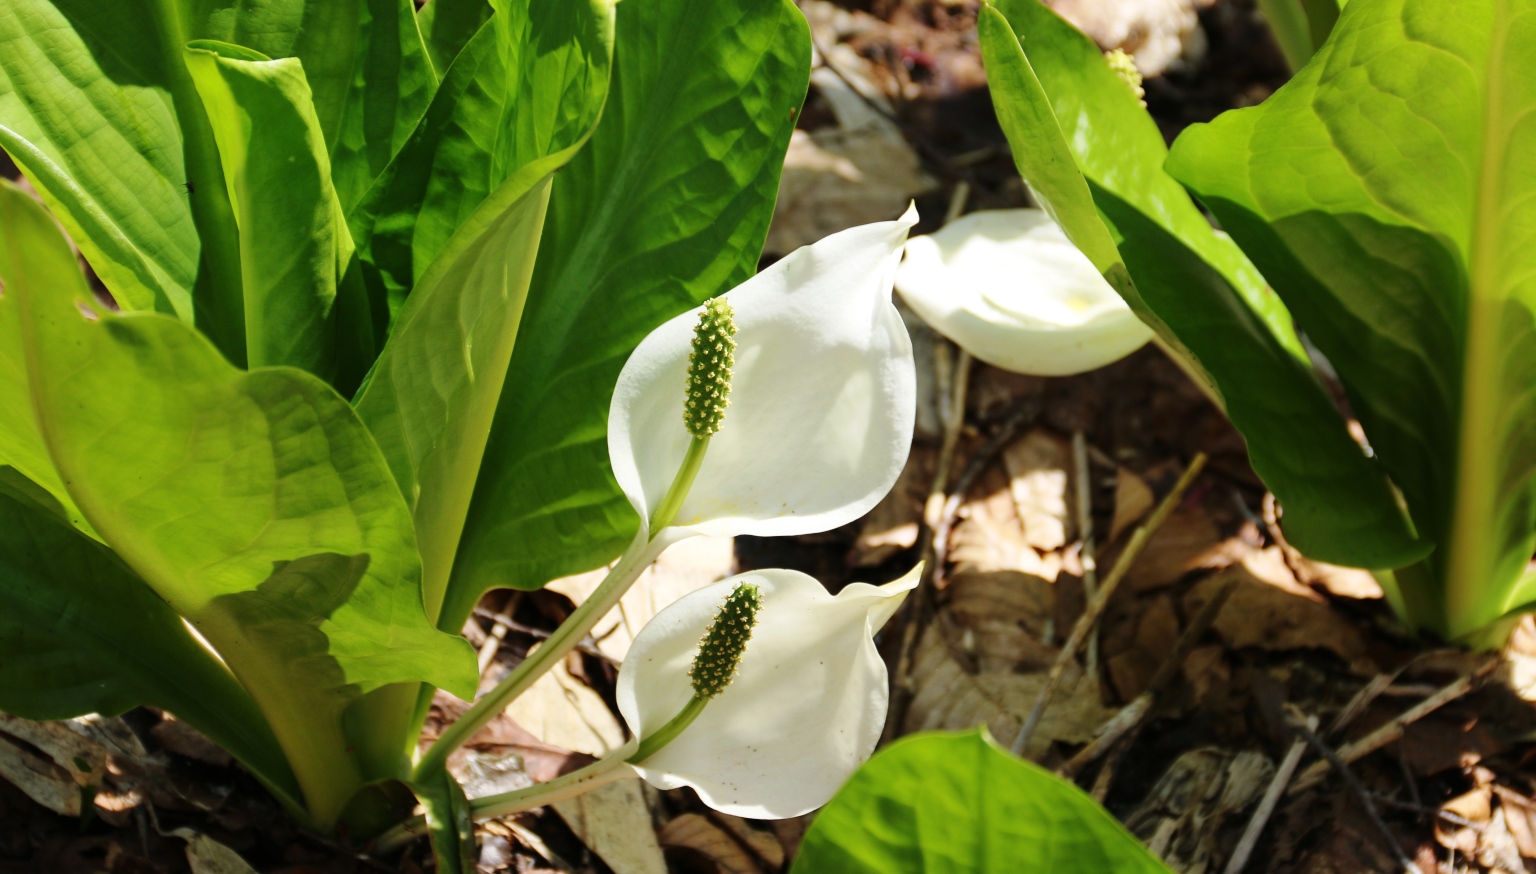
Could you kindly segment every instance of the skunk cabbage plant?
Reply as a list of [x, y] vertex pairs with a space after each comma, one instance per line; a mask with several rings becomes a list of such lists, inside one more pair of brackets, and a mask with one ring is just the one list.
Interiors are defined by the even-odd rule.
[[978, 359], [1010, 371], [1047, 376], [1069, 375], [1099, 368], [1132, 353], [1153, 337], [1152, 331], [1135, 316], [1084, 255], [1079, 252], [1044, 211], [1033, 209], [979, 211], [959, 218], [934, 233], [909, 240], [895, 286], [906, 303], [928, 322]]
[[[674, 534], [739, 512], [759, 534], [823, 529], [855, 518], [883, 495], [904, 463], [915, 401], [910, 346], [889, 301], [891, 274], [912, 218], [854, 230], [755, 274], [791, 130], [808, 85], [810, 42], [805, 19], [789, 0], [741, 0], [685, 5], [647, 0], [455, 0], [284, 0], [216, 8], [183, 0], [10, 0], [0, 13], [0, 141], [31, 187], [0, 183], [0, 709], [38, 719], [159, 706], [200, 729], [235, 755], [297, 817], [315, 828], [365, 834], [389, 826], [390, 781], [406, 782], [429, 811], [442, 871], [465, 869], [464, 796], [441, 766], [475, 721], [417, 757], [418, 731], [435, 687], [468, 698], [478, 684], [473, 653], [458, 633], [480, 595], [492, 587], [538, 588], [552, 578], [613, 563], [619, 593]], [[677, 396], [653, 405], [643, 385], [618, 405], [632, 452], [610, 456], [608, 419], [622, 365], [658, 325], [691, 327], [700, 303], [738, 285], [734, 404], [665, 538], [652, 535], [650, 476], [688, 441]], [[586, 632], [565, 628], [517, 679], [528, 682]], [[647, 362], [682, 380], [682, 361], [665, 342]], [[788, 339], [812, 344], [814, 355], [789, 367], [775, 349]], [[775, 525], [753, 498], [770, 494], [794, 520]], [[786, 476], [785, 466], [813, 461], [814, 484]], [[655, 409], [678, 421], [641, 439]]]
[[[1281, 502], [1287, 539], [1319, 559], [1377, 570], [1399, 614], [1415, 627], [1451, 639], [1496, 646], [1510, 619], [1536, 606], [1536, 575], [1528, 570], [1536, 542], [1536, 327], [1536, 5], [1526, 1], [1350, 0], [1294, 78], [1263, 103], [1187, 129], [1167, 152], [1157, 128], [1089, 41], [1035, 0], [999, 0], [981, 13], [981, 37], [995, 102], [1023, 176], [1064, 231], [1191, 372], [1207, 384], [1246, 439], [1254, 468]], [[1365, 439], [1355, 442], [1295, 330], [1302, 330], [1336, 372]], [[1215, 214], [1232, 241], [1214, 232], [1187, 192]]]

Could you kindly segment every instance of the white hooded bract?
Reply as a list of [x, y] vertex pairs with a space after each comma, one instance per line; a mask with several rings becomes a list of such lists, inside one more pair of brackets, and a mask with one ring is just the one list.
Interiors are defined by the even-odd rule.
[[666, 541], [693, 534], [779, 536], [821, 532], [849, 522], [869, 511], [892, 487], [908, 456], [915, 414], [915, 374], [910, 339], [890, 294], [908, 230], [918, 219], [913, 208], [899, 220], [856, 227], [797, 250], [724, 295], [734, 309], [737, 349], [728, 407], [721, 430], [713, 436], [696, 479], [666, 535], [643, 528], [675, 477], [691, 440], [682, 419], [688, 357], [700, 307], [662, 324], [639, 344], [620, 374], [610, 407], [609, 452], [616, 479], [643, 521], [637, 543], [648, 537]]
[[1090, 262], [1042, 209], [978, 211], [955, 220], [934, 234], [910, 239], [895, 284], [904, 301], [922, 318], [978, 359], [1013, 372], [1049, 376], [1068, 375], [1092, 370], [1124, 357], [1151, 339], [1154, 332], [1139, 320]]
[[636, 737], [647, 737], [672, 719], [693, 696], [688, 672], [705, 628], [732, 590], [743, 581], [759, 586], [764, 602], [735, 680], [674, 740], [634, 769], [658, 789], [692, 786], [709, 806], [733, 815], [768, 819], [794, 817], [824, 805], [873, 751], [884, 726], [888, 702], [887, 671], [872, 639], [918, 582], [920, 567], [899, 580], [882, 586], [852, 583], [834, 597], [815, 579], [796, 571], [777, 569], [750, 572], [715, 583], [681, 598], [657, 615], [637, 636], [620, 669], [616, 691], [618, 708]]

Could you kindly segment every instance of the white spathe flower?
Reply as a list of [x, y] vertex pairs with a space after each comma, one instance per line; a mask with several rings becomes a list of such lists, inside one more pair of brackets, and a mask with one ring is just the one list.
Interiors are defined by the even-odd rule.
[[909, 229], [918, 219], [912, 208], [900, 220], [855, 227], [797, 250], [723, 296], [735, 311], [735, 364], [723, 427], [712, 436], [697, 477], [664, 537], [644, 528], [676, 476], [692, 439], [683, 422], [684, 394], [693, 335], [702, 306], [660, 325], [639, 344], [619, 375], [610, 409], [609, 452], [616, 479], [643, 521], [637, 544], [649, 536], [664, 542], [691, 534], [779, 536], [821, 532], [849, 522], [869, 511], [892, 487], [908, 457], [915, 413], [915, 374], [910, 339], [891, 298], [893, 279]]
[[1153, 331], [1139, 320], [1088, 259], [1067, 238], [1045, 211], [1034, 209], [979, 211], [959, 218], [933, 234], [910, 240], [895, 284], [906, 303], [926, 321], [978, 359], [1010, 371], [1047, 376], [1069, 375], [1095, 369], [1128, 355], [1152, 338]]
[[769, 569], [738, 575], [684, 596], [657, 615], [637, 636], [620, 669], [616, 689], [618, 708], [636, 737], [648, 737], [678, 714], [694, 695], [688, 672], [706, 627], [738, 583], [757, 585], [763, 602], [735, 680], [674, 740], [634, 768], [644, 779], [661, 789], [691, 786], [710, 807], [738, 816], [769, 819], [794, 817], [824, 805], [873, 751], [883, 730], [888, 704], [887, 670], [872, 639], [918, 582], [920, 568], [887, 585], [850, 584], [834, 597], [815, 579], [793, 570]]

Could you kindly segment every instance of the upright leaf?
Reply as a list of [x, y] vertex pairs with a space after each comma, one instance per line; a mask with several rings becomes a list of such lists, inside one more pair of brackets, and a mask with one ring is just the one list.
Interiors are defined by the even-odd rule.
[[14, 272], [0, 306], [18, 308], [40, 430], [69, 493], [97, 531], [161, 598], [200, 629], [255, 698], [284, 748], [317, 823], [329, 825], [361, 778], [341, 727], [341, 711], [356, 694], [385, 685], [425, 680], [469, 695], [476, 680], [472, 654], [463, 642], [432, 629], [421, 606], [418, 565], [409, 513], [374, 443], [345, 400], [308, 373], [289, 368], [236, 369], [190, 326], [157, 314], [114, 315], [93, 302], [65, 241], [39, 206], [14, 189], [0, 189], [0, 225]]
[[[585, 143], [602, 110], [612, 49], [613, 8], [605, 3], [574, 5], [557, 13], [546, 5], [532, 9], [527, 48], [516, 54], [526, 66], [513, 77], [529, 84], [514, 116], [506, 160], [518, 166], [460, 227], [402, 307], [390, 339], [369, 382], [357, 401], [358, 413], [378, 441], [413, 512], [424, 568], [424, 598], [429, 616], [437, 617], [516, 339], [544, 222], [552, 175]], [[560, 55], [573, 65], [553, 67], [546, 58]], [[551, 71], [566, 72], [563, 78], [551, 81]], [[586, 14], [572, 17], [570, 8]]]
[[1300, 548], [1327, 561], [1371, 567], [1389, 567], [1418, 559], [1429, 547], [1415, 539], [1383, 471], [1350, 439], [1343, 420], [1306, 359], [1284, 307], [1232, 241], [1216, 235], [1183, 190], [1160, 167], [1167, 153], [1155, 125], [1089, 40], [1035, 0], [1000, 0], [996, 8], [983, 10], [980, 28], [993, 96], [1021, 173], [1069, 236], [1193, 374], [1211, 387], [1246, 440], [1252, 466], [1284, 505], [1286, 535]]
[[440, 81], [457, 55], [491, 15], [492, 9], [489, 0], [432, 0], [417, 12], [418, 26], [436, 77]]
[[[191, 40], [210, 39], [245, 46], [272, 58], [300, 58], [312, 92], [316, 116], [343, 173], [343, 197], [366, 181], [350, 170], [351, 154], [363, 145], [370, 166], [383, 163], [376, 142], [359, 144], [379, 128], [389, 128], [391, 148], [414, 123], [430, 79], [422, 48], [416, 51], [417, 74], [410, 74], [410, 40], [421, 41], [413, 26], [391, 47], [384, 33], [411, 7], [410, 0], [286, 0], [234, 5], [203, 0], [7, 0], [0, 11], [0, 143], [32, 181], [124, 309], [173, 313], [198, 325], [234, 363], [246, 363], [239, 240], [207, 118], [182, 59], [182, 47]], [[399, 75], [382, 74], [392, 51], [399, 59]]]
[[1341, 376], [1372, 445], [1405, 497], [1417, 527], [1439, 546], [1426, 563], [1428, 587], [1412, 593], [1407, 607], [1416, 624], [1453, 636], [1467, 634], [1536, 599], [1536, 581], [1519, 582], [1536, 542], [1536, 324], [1536, 1], [1500, 0], [1447, 4], [1425, 0], [1353, 0], [1344, 9], [1331, 37], [1308, 66], [1266, 103], [1190, 129], [1175, 146], [1169, 170], [1195, 191], [1258, 262]]
[[637, 524], [608, 469], [605, 422], [613, 386], [630, 351], [655, 325], [744, 280], [754, 272], [773, 207], [784, 153], [808, 85], [810, 42], [804, 17], [789, 0], [624, 0], [618, 7], [615, 77], [603, 119], [589, 144], [557, 178], [524, 319], [490, 438], [440, 625], [456, 628], [482, 592], [494, 586], [538, 587], [553, 577], [597, 566], [621, 552]]
[[[298, 59], [273, 60], [248, 49], [212, 41], [195, 41], [186, 48], [186, 63], [204, 104], [220, 154], [224, 182], [235, 214], [240, 243], [247, 366], [292, 365], [312, 372], [350, 394], [372, 361], [371, 332], [357, 329], [371, 326], [360, 284], [341, 282], [353, 259], [353, 245], [331, 178], [331, 165], [308, 83]], [[341, 314], [353, 316], [342, 325]]]
[[1167, 874], [1168, 869], [1091, 798], [1075, 786], [1029, 762], [1008, 755], [981, 732], [959, 734], [922, 734], [904, 738], [871, 758], [816, 817], [799, 850], [791, 874], [918, 874], [941, 871], [1005, 874], [1036, 871], [1057, 874]]
[[460, 227], [486, 198], [529, 161], [568, 147], [589, 132], [593, 107], [601, 107], [608, 88], [614, 0], [495, 0], [495, 13], [457, 55], [417, 130], [349, 218], [372, 283], [388, 298], [393, 313]]
[[227, 669], [190, 635], [177, 615], [106, 548], [82, 536], [61, 520], [12, 492], [0, 475], [0, 709], [31, 719], [64, 719], [87, 713], [115, 714], [143, 703], [168, 710], [203, 732], [258, 775], [290, 809], [297, 809], [298, 787], [276, 741], [256, 705]]

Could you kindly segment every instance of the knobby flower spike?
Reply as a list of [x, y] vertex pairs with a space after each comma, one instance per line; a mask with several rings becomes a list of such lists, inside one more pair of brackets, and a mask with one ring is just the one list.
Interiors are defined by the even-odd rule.
[[[753, 818], [782, 818], [800, 815], [824, 804], [872, 752], [884, 726], [888, 700], [887, 672], [872, 639], [918, 581], [920, 568], [885, 586], [854, 583], [832, 597], [817, 580], [796, 571], [775, 569], [742, 574], [691, 593], [660, 612], [637, 636], [618, 673], [617, 705], [635, 736], [647, 739], [629, 761], [644, 779], [660, 789], [692, 786], [707, 804], [726, 813]], [[727, 685], [719, 691], [717, 682], [731, 674], [730, 652], [711, 652], [709, 634], [701, 647], [700, 629], [739, 617], [755, 594], [757, 619]], [[668, 730], [691, 707], [698, 711], [662, 745], [648, 740]], [[689, 667], [707, 661], [711, 666], [703, 683]]]
[[1136, 350], [1154, 336], [1151, 330], [1137, 318], [1086, 257], [1079, 252], [1043, 210], [1023, 209], [975, 212], [958, 219], [933, 234], [908, 241], [905, 260], [896, 276], [896, 287], [904, 299], [922, 318], [977, 358], [1010, 371], [1047, 376], [1070, 375], [1104, 366]]
[[856, 227], [795, 251], [733, 290], [661, 325], [642, 341], [621, 371], [610, 406], [609, 451], [616, 478], [641, 519], [634, 541], [592, 594], [542, 645], [450, 727], [417, 763], [413, 779], [430, 782], [445, 766], [447, 757], [577, 644], [618, 601], [640, 573], [670, 544], [693, 534], [780, 536], [826, 531], [864, 515], [890, 490], [906, 462], [915, 417], [916, 381], [910, 339], [891, 298], [895, 272], [917, 211], [910, 209], [899, 220]]
[[[915, 414], [915, 373], [909, 338], [890, 294], [907, 232], [918, 218], [911, 208], [900, 220], [855, 227], [798, 250], [708, 305], [683, 314], [658, 327], [636, 349], [619, 375], [610, 409], [609, 452], [617, 481], [647, 526], [647, 540], [670, 542], [690, 534], [780, 536], [824, 531], [862, 516], [888, 492], [906, 462]], [[706, 374], [694, 375], [702, 353], [695, 345], [696, 330], [708, 354], [724, 353], [720, 365], [728, 371], [728, 392], [712, 395], [718, 383]], [[734, 325], [734, 351], [713, 325], [726, 318]], [[697, 469], [686, 489], [672, 487], [689, 463]]]

